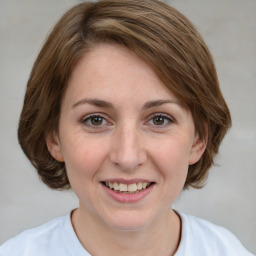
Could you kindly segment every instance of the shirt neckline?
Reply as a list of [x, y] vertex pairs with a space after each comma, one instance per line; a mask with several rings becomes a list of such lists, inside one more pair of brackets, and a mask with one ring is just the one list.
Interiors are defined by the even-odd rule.
[[[91, 256], [81, 243], [78, 238], [73, 227], [71, 219], [72, 213], [75, 210], [72, 210], [69, 214], [64, 217], [64, 221], [62, 225], [61, 230], [65, 230], [66, 231], [61, 234], [60, 234], [63, 239], [64, 244], [69, 253], [68, 255], [75, 256]], [[174, 256], [183, 256], [184, 254], [185, 247], [186, 233], [186, 227], [185, 229], [186, 223], [186, 218], [184, 214], [176, 210], [175, 211], [179, 217], [181, 222], [181, 237], [179, 245], [177, 250]]]

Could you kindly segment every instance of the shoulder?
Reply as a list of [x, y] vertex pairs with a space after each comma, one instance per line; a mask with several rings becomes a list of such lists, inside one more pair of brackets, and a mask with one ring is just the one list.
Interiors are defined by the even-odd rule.
[[49, 250], [51, 245], [56, 245], [60, 242], [58, 240], [60, 239], [59, 232], [61, 232], [61, 229], [65, 222], [68, 216], [57, 218], [47, 223], [35, 228], [27, 230], [21, 233], [20, 234], [4, 243], [0, 248], [0, 255], [2, 256], [13, 255], [11, 256], [32, 255], [52, 255], [50, 254], [46, 254], [46, 250]]
[[[231, 256], [253, 256], [245, 249], [240, 242], [231, 232], [224, 228], [216, 225], [208, 221], [198, 218], [182, 213], [177, 213], [180, 215], [182, 222], [182, 235], [180, 247], [176, 255], [188, 255], [184, 253], [190, 251], [189, 255], [194, 255], [190, 253], [195, 251], [195, 255], [212, 255]], [[179, 254], [180, 251], [183, 251], [183, 253]]]

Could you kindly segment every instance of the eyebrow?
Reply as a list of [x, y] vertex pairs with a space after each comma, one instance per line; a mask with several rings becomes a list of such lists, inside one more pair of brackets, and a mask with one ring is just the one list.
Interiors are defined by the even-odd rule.
[[[89, 99], [85, 98], [72, 105], [73, 109], [74, 108], [80, 105], [87, 104], [93, 105], [102, 108], [110, 108], [114, 109], [114, 107], [112, 103], [103, 100], [97, 99]], [[144, 110], [149, 109], [155, 107], [161, 106], [161, 105], [170, 103], [172, 104], [176, 104], [180, 105], [179, 101], [170, 99], [166, 100], [155, 100], [149, 101], [144, 104], [142, 108]]]
[[143, 109], [147, 109], [160, 106], [164, 104], [168, 104], [168, 103], [181, 105], [180, 104], [178, 100], [167, 99], [169, 100], [157, 100], [149, 101], [144, 104]]
[[105, 108], [114, 108], [113, 104], [109, 102], [103, 101], [105, 100], [95, 99], [90, 99], [84, 98], [86, 99], [83, 99], [79, 101], [72, 106], [73, 108], [78, 106], [81, 105], [86, 104], [90, 104], [98, 107]]

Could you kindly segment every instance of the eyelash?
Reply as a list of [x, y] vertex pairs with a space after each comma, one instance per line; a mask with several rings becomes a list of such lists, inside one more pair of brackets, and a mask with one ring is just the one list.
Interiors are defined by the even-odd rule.
[[[111, 122], [107, 121], [105, 117], [102, 116], [102, 114], [91, 114], [84, 117], [83, 118], [81, 122], [86, 126], [93, 129], [99, 129], [103, 127], [105, 127], [105, 125], [111, 125]], [[175, 122], [175, 120], [168, 115], [166, 115], [161, 113], [157, 113], [153, 115], [152, 114], [149, 118], [149, 119], [150, 120], [145, 123], [148, 124], [151, 126], [153, 126], [159, 128], [163, 128], [169, 125], [170, 124]], [[160, 124], [158, 125], [150, 122], [154, 122], [154, 118], [160, 118], [164, 119], [164, 124]], [[93, 118], [100, 118], [104, 124], [95, 125], [93, 124], [92, 123]]]
[[101, 121], [108, 123], [106, 124], [110, 124], [111, 123], [107, 121], [106, 118], [105, 118], [100, 114], [91, 114], [86, 116], [82, 119], [82, 123], [87, 126], [90, 127], [94, 128], [95, 129], [100, 128], [102, 127], [101, 123], [100, 125], [96, 125], [92, 124], [93, 117], [94, 118], [99, 118], [103, 120]]
[[158, 113], [156, 114], [155, 114], [150, 117], [150, 121], [148, 123], [151, 121], [153, 121], [154, 118], [163, 118], [165, 123], [163, 124], [158, 125], [154, 124], [151, 125], [159, 128], [162, 128], [167, 126], [171, 123], [174, 123], [174, 119], [172, 118], [168, 115], [163, 114], [159, 113]]

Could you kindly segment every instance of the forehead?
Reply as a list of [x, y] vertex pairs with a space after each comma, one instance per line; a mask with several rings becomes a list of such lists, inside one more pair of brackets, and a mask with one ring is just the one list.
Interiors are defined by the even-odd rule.
[[75, 67], [68, 82], [68, 86], [66, 95], [69, 95], [69, 98], [85, 97], [95, 97], [95, 95], [105, 98], [109, 97], [117, 99], [135, 98], [143, 100], [149, 98], [175, 98], [172, 92], [167, 88], [148, 64], [130, 50], [121, 46], [114, 44], [99, 44], [85, 54]]

